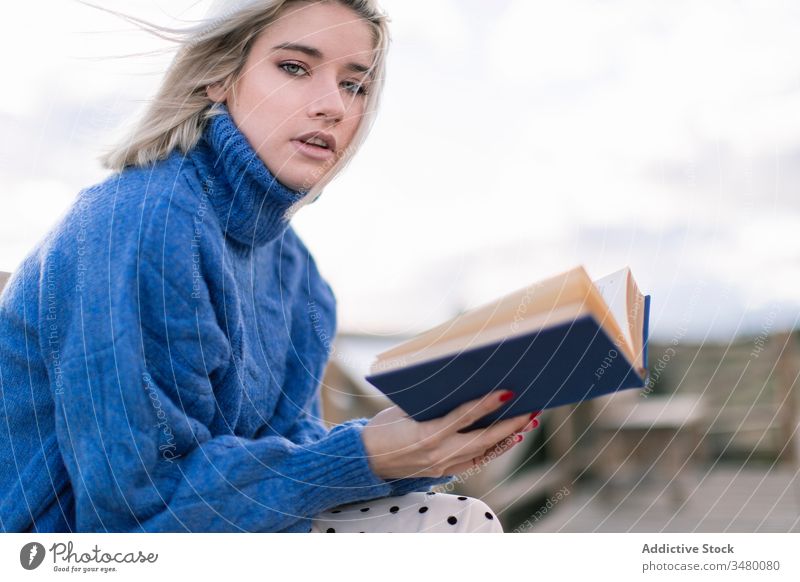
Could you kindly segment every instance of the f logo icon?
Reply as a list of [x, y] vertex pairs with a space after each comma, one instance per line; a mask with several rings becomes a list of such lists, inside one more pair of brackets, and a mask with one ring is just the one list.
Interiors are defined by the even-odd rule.
[[27, 570], [32, 570], [41, 565], [45, 557], [45, 549], [42, 544], [35, 542], [31, 542], [24, 545], [20, 552], [20, 562], [23, 568]]

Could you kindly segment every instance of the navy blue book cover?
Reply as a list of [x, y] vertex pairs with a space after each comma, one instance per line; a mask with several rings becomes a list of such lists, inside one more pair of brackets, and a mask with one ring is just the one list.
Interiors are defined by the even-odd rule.
[[[498, 419], [583, 401], [623, 389], [643, 387], [648, 379], [638, 374], [592, 316], [586, 315], [572, 321], [491, 344], [477, 347], [399, 369], [368, 375], [366, 380], [383, 392], [397, 405], [416, 420], [423, 421], [443, 416], [462, 403], [478, 398], [492, 390], [511, 389], [516, 395], [506, 406], [475, 423], [471, 428], [483, 427]], [[647, 345], [649, 322], [650, 296], [645, 296], [643, 365], [647, 367]]]

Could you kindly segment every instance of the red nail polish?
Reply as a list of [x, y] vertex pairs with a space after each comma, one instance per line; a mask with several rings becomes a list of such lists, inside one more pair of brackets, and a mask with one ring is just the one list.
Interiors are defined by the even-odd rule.
[[535, 429], [536, 428], [539, 426], [539, 422], [537, 419], [533, 419], [531, 423], [533, 428]]
[[509, 400], [514, 397], [515, 393], [509, 390], [504, 392], [504, 393], [500, 395], [500, 402], [505, 402]]
[[523, 435], [521, 434], [517, 434], [515, 437], [515, 442], [517, 443], [523, 440]]
[[529, 418], [531, 419], [531, 420], [536, 418], [539, 414], [540, 416], [541, 411], [536, 411], [532, 413], [531, 413]]

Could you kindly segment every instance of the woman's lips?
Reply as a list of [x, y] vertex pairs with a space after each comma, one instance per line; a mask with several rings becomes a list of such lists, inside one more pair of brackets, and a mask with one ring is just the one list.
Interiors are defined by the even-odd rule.
[[327, 161], [334, 157], [335, 153], [330, 149], [306, 143], [299, 140], [292, 140], [292, 143], [300, 153], [310, 158], [321, 161]]

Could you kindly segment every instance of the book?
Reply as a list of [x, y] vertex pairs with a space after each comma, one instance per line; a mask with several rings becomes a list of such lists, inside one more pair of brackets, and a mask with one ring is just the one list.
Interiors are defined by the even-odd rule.
[[480, 397], [493, 390], [512, 390], [515, 395], [505, 406], [474, 423], [469, 429], [484, 427], [499, 419], [574, 403], [629, 388], [641, 388], [647, 383], [647, 349], [650, 297], [641, 293], [630, 269], [626, 267], [596, 281], [592, 280], [582, 265], [568, 271], [532, 284], [493, 301], [468, 310], [377, 355], [365, 379], [418, 422], [441, 417], [463, 403]]

